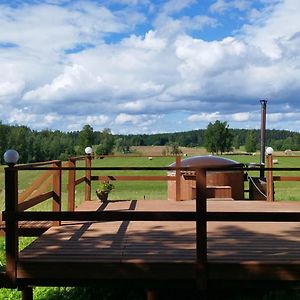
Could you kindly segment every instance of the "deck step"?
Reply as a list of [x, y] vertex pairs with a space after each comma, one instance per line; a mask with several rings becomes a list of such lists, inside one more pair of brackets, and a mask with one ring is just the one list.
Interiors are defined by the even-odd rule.
[[230, 186], [207, 186], [207, 198], [222, 198], [234, 200], [232, 198], [232, 187]]

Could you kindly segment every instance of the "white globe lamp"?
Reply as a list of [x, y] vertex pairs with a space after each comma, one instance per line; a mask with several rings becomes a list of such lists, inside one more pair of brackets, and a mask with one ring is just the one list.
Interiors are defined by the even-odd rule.
[[272, 147], [267, 147], [266, 150], [266, 154], [268, 155], [272, 155], [274, 151]]
[[13, 167], [17, 162], [19, 158], [19, 154], [16, 150], [12, 149], [10, 149], [5, 152], [3, 157], [5, 162], [6, 162], [8, 166]]
[[93, 151], [91, 147], [87, 147], [85, 148], [85, 152], [87, 155], [91, 155]]

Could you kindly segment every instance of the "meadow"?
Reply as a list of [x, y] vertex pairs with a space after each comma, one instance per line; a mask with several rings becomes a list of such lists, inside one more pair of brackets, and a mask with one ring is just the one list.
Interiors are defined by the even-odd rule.
[[[145, 296], [144, 291], [134, 290], [124, 290], [120, 292], [108, 290], [87, 288], [35, 288], [34, 293], [34, 299], [40, 300], [61, 299], [86, 299], [144, 299]], [[140, 200], [157, 199], [167, 199], [167, 182], [150, 182], [140, 181], [136, 182], [121, 181], [114, 182], [115, 188], [109, 196], [109, 200], [132, 199]], [[92, 166], [97, 167], [118, 167], [122, 166], [155, 167], [167, 166], [175, 161], [175, 157], [155, 157], [151, 160], [146, 157], [109, 157], [103, 159], [93, 160]], [[296, 201], [300, 200], [300, 182], [275, 182], [275, 197], [276, 201]], [[95, 171], [94, 175], [166, 175], [166, 171]], [[41, 171], [19, 171], [19, 189], [22, 191], [27, 187], [40, 175]], [[288, 157], [278, 157], [278, 163], [273, 167], [295, 167], [300, 166], [300, 157], [286, 156]], [[224, 155], [224, 157], [243, 163], [259, 163], [259, 155], [252, 156], [246, 155]], [[262, 298], [252, 297], [237, 297], [232, 296], [232, 299], [300, 299], [297, 295], [293, 294], [291, 298], [285, 295], [274, 295], [269, 293]], [[14, 290], [0, 289], [0, 300], [5, 299], [20, 299], [20, 293]], [[62, 202], [63, 210], [66, 210], [67, 204], [67, 171], [63, 171], [62, 192]], [[4, 166], [0, 166], [0, 206], [3, 211], [4, 205]], [[84, 195], [84, 183], [76, 187], [76, 203], [77, 205], [83, 201]], [[5, 264], [4, 251], [5, 248], [3, 236], [0, 239], [0, 263], [3, 270]], [[32, 238], [20, 238], [20, 250], [33, 240]], [[51, 205], [51, 200], [36, 207], [35, 209], [44, 210], [50, 209]], [[300, 172], [274, 172], [274, 175], [279, 175], [300, 176]], [[92, 198], [96, 199], [95, 191], [97, 187], [97, 182], [92, 182]], [[83, 171], [77, 171], [77, 179], [83, 175]], [[84, 166], [84, 162], [80, 160], [76, 166]], [[257, 171], [256, 174], [253, 176], [258, 176]]]

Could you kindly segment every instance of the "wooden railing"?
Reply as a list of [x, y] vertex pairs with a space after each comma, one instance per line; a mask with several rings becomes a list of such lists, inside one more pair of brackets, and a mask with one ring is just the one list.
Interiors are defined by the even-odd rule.
[[[91, 176], [91, 172], [87, 169], [91, 167], [91, 161], [92, 157], [90, 155], [86, 155], [88, 156], [73, 157], [69, 159], [68, 165], [69, 169], [68, 178], [68, 210], [70, 211], [74, 211], [75, 209], [75, 192], [76, 186], [82, 183], [85, 183], [85, 199], [86, 201], [91, 200], [91, 182], [90, 178]], [[85, 160], [86, 171], [85, 176], [76, 179], [76, 162], [79, 160]]]
[[[92, 156], [88, 155], [86, 156], [74, 157], [69, 159], [68, 166], [68, 172], [69, 170], [68, 179], [68, 211], [75, 211], [75, 190], [77, 185], [84, 183], [85, 185], [85, 192], [84, 201], [91, 201], [91, 185], [92, 181], [176, 181], [176, 200], [179, 201], [180, 200], [181, 190], [180, 179], [181, 173], [180, 169], [181, 161], [181, 156], [163, 156], [166, 157], [171, 157], [175, 158], [176, 165], [175, 172], [175, 176], [153, 176], [155, 175], [149, 176], [140, 175], [136, 176], [125, 176], [103, 175], [92, 175], [91, 170], [96, 170], [96, 168], [91, 169], [92, 163]], [[86, 175], [76, 179], [76, 170], [84, 170]], [[78, 160], [85, 160], [85, 168], [78, 168], [76, 164]], [[110, 155], [104, 156], [104, 155], [100, 158], [113, 157], [118, 157]], [[103, 168], [100, 170], [112, 170], [112, 168]], [[131, 155], [133, 156], [128, 157], [143, 157], [141, 156]], [[160, 155], [155, 157], [161, 157]], [[123, 157], [125, 156], [118, 156]]]
[[[94, 212], [72, 211], [60, 211], [61, 189], [61, 174], [63, 170], [69, 171], [69, 179], [76, 183], [85, 181], [89, 185], [89, 180], [76, 179], [73, 173], [79, 170], [86, 170], [86, 178], [90, 178], [91, 171], [118, 170], [152, 170], [164, 170], [168, 171], [175, 170], [180, 172], [180, 168], [167, 168], [155, 167], [151, 168], [131, 167], [100, 168], [84, 167], [78, 167], [72, 166], [69, 162], [68, 166], [61, 166], [60, 162], [54, 162], [55, 166], [51, 167], [47, 167], [42, 164], [35, 166], [30, 165], [26, 166], [7, 167], [5, 170], [5, 186], [6, 193], [5, 202], [6, 208], [3, 214], [4, 219], [6, 223], [6, 274], [12, 286], [16, 286], [17, 272], [19, 230], [19, 221], [51, 221], [58, 225], [63, 221], [112, 221], [116, 220], [129, 221], [139, 220], [150, 221], [195, 221], [197, 225], [196, 227], [197, 245], [197, 268], [199, 275], [201, 288], [206, 285], [203, 279], [205, 276], [207, 259], [206, 250], [206, 176], [205, 170], [194, 170], [196, 173], [196, 187], [197, 193], [196, 208], [196, 212], [171, 212], [165, 211], [157, 212], [135, 211], [98, 211]], [[53, 211], [24, 211], [24, 209], [19, 210], [18, 197], [18, 172], [21, 170], [44, 170], [53, 174], [53, 189], [50, 193], [46, 193], [39, 197], [39, 201], [30, 199], [31, 204], [30, 207], [35, 203], [52, 196], [54, 200]], [[142, 180], [175, 180], [172, 178], [157, 176], [156, 178], [143, 175]], [[70, 187], [70, 181], [69, 183], [68, 190], [73, 192]], [[43, 175], [44, 179], [48, 176]], [[97, 176], [96, 180], [100, 180]]]
[[[300, 221], [300, 213], [286, 212], [207, 212], [206, 181], [206, 174], [207, 170], [211, 171], [232, 170], [232, 168], [211, 168], [207, 169], [187, 168], [180, 167], [180, 158], [176, 158], [176, 167], [113, 167], [108, 168], [102, 167], [91, 167], [91, 156], [85, 156], [77, 158], [71, 158], [67, 164], [62, 165], [60, 161], [15, 166], [5, 168], [5, 210], [3, 214], [6, 225], [6, 273], [12, 285], [16, 284], [18, 253], [19, 227], [19, 221], [52, 221], [57, 226], [63, 221], [192, 221], [196, 222], [196, 269], [198, 273], [198, 285], [201, 289], [206, 287], [207, 263], [207, 222], [213, 221], [282, 222]], [[100, 176], [92, 175], [92, 171], [106, 171], [109, 170], [132, 171], [136, 170], [151, 171], [155, 170], [176, 172], [175, 180], [179, 182], [181, 171], [195, 171], [196, 191], [196, 208], [195, 212], [185, 211], [161, 211], [157, 212], [141, 211], [95, 211], [91, 212], [75, 211], [75, 189], [78, 184], [85, 183], [85, 201], [91, 200], [91, 180], [147, 180], [174, 180], [174, 176]], [[18, 171], [32, 171], [36, 170], [45, 171], [34, 183], [29, 189], [18, 195]], [[68, 171], [68, 211], [61, 211], [62, 171]], [[53, 199], [53, 211], [25, 211], [28, 209], [50, 198]], [[275, 170], [290, 171], [300, 171], [300, 168], [278, 168], [268, 167], [263, 169], [269, 174]], [[280, 177], [271, 175], [272, 180], [282, 180], [295, 179], [299, 182], [299, 177]], [[75, 162], [81, 159], [85, 159], [85, 167], [77, 167]], [[238, 168], [233, 169], [247, 171], [260, 171], [261, 168]], [[76, 171], [85, 171], [85, 176], [76, 179]], [[52, 189], [46, 193], [48, 184], [52, 185]], [[178, 191], [180, 196], [180, 187]]]
[[[6, 208], [3, 215], [6, 222], [6, 273], [12, 285], [16, 284], [18, 253], [18, 237], [19, 239], [18, 224], [21, 221], [53, 221], [57, 226], [63, 221], [192, 221], [196, 222], [196, 258], [195, 265], [197, 272], [198, 288], [206, 289], [207, 277], [207, 222], [213, 221], [278, 222], [283, 222], [300, 221], [300, 213], [286, 212], [207, 212], [206, 181], [206, 172], [214, 170], [232, 170], [232, 168], [211, 168], [207, 169], [159, 167], [118, 167], [110, 168], [76, 167], [73, 162], [67, 166], [61, 166], [60, 161], [53, 161], [54, 166], [50, 167], [44, 164], [32, 165], [27, 165], [5, 168], [5, 174]], [[161, 170], [169, 171], [174, 170], [178, 172], [182, 170], [195, 172], [196, 184], [196, 209], [194, 212], [186, 211], [160, 211], [156, 212], [142, 211], [95, 211], [91, 212], [81, 211], [73, 211], [74, 206], [68, 211], [60, 211], [61, 207], [61, 174], [63, 170], [68, 171], [71, 182], [75, 182], [74, 186], [85, 181], [88, 186], [92, 180], [91, 171], [123, 170], [142, 170], [146, 171]], [[37, 200], [30, 200], [32, 205], [37, 202], [41, 202], [43, 198], [52, 196], [54, 201], [53, 207], [53, 211], [25, 211], [19, 207], [18, 200], [18, 170], [44, 170], [53, 174], [53, 188], [51, 195], [46, 193]], [[85, 180], [76, 178], [74, 174], [78, 170], [85, 171]], [[300, 171], [300, 168], [278, 168], [275, 170], [287, 170]], [[238, 168], [234, 168], [235, 170], [252, 171], [256, 169]], [[71, 190], [71, 188], [69, 183], [68, 189], [73, 193], [73, 185]], [[273, 171], [273, 168], [265, 168], [266, 171]], [[102, 176], [93, 179], [99, 180]], [[87, 164], [91, 161], [88, 157]], [[257, 168], [258, 172], [262, 168]], [[149, 176], [144, 178], [149, 180]], [[86, 197], [87, 201], [91, 198]], [[164, 178], [165, 181], [170, 178]], [[90, 192], [88, 188], [86, 191]]]
[[[62, 166], [61, 161], [56, 160], [52, 161], [24, 165], [20, 165], [16, 167], [11, 167], [5, 168], [5, 210], [3, 213], [5, 223], [6, 237], [6, 274], [12, 283], [15, 283], [16, 263], [18, 255], [19, 235], [19, 224], [15, 217], [18, 212], [22, 212], [49, 199], [53, 198], [53, 212], [61, 212], [61, 170]], [[44, 167], [52, 164], [52, 167], [47, 167], [46, 172], [39, 177], [32, 185], [32, 186], [19, 195], [18, 190], [18, 170], [34, 170], [39, 167]], [[60, 220], [53, 220], [53, 225], [56, 226], [60, 225]], [[45, 191], [52, 183], [52, 189], [46, 193]], [[12, 215], [12, 217], [6, 217]]]
[[[273, 161], [274, 157], [288, 157], [286, 156], [279, 156], [267, 155], [266, 164], [267, 162], [267, 172], [266, 176], [267, 184], [267, 201], [271, 202], [275, 201], [274, 181], [286, 181], [284, 182], [291, 181], [300, 181], [300, 176], [274, 176], [273, 173]], [[298, 156], [288, 156], [289, 158], [292, 157], [300, 157]], [[289, 168], [285, 170], [291, 170], [291, 168]], [[283, 170], [285, 169], [280, 168]], [[278, 167], [277, 170], [279, 170]]]

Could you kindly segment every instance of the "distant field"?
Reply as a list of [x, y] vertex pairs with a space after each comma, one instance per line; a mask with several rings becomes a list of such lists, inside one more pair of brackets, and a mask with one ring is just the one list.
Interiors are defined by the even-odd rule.
[[[120, 181], [114, 183], [116, 188], [108, 197], [113, 200], [120, 199], [167, 199], [167, 182], [150, 182], [140, 181], [136, 182]], [[96, 167], [131, 166], [137, 166], [154, 167], [167, 166], [176, 160], [174, 157], [153, 157], [151, 160], [146, 157], [107, 157], [104, 159], [93, 160], [92, 166]], [[300, 200], [300, 182], [275, 182], [275, 196], [276, 200]], [[97, 171], [92, 175], [166, 175], [165, 171], [102, 171]], [[21, 171], [19, 174], [19, 189], [22, 191], [32, 183], [41, 173], [37, 171]], [[287, 156], [278, 158], [278, 163], [273, 167], [300, 167], [300, 157]], [[235, 155], [224, 155], [224, 157], [243, 163], [259, 163], [259, 155]], [[0, 166], [0, 207], [3, 211], [4, 189], [4, 166]], [[64, 171], [62, 187], [63, 191], [63, 209], [66, 209], [67, 191], [66, 193], [67, 177], [67, 171]], [[76, 187], [76, 203], [82, 202], [84, 195], [84, 183]], [[163, 148], [157, 147], [143, 147], [145, 155], [157, 155]], [[186, 148], [188, 155], [204, 155], [204, 150], [202, 149]], [[92, 198], [96, 199], [95, 192], [97, 186], [97, 182], [92, 182]], [[294, 172], [281, 172], [281, 175], [300, 175]], [[81, 177], [84, 173], [77, 171], [77, 178]], [[84, 162], [80, 161], [77, 166], [84, 166]], [[51, 203], [49, 200], [46, 206], [51, 207]], [[44, 203], [38, 209], [45, 208]], [[149, 152], [152, 148], [153, 152]]]
[[[150, 156], [153, 155], [161, 155], [168, 154], [168, 151], [172, 150], [171, 149], [171, 147], [165, 146], [133, 146], [132, 148], [133, 152], [135, 152], [141, 154]], [[205, 148], [203, 147], [197, 147], [193, 148], [189, 147], [179, 147], [183, 154], [186, 154], [190, 156], [199, 155], [204, 155], [208, 154]]]

